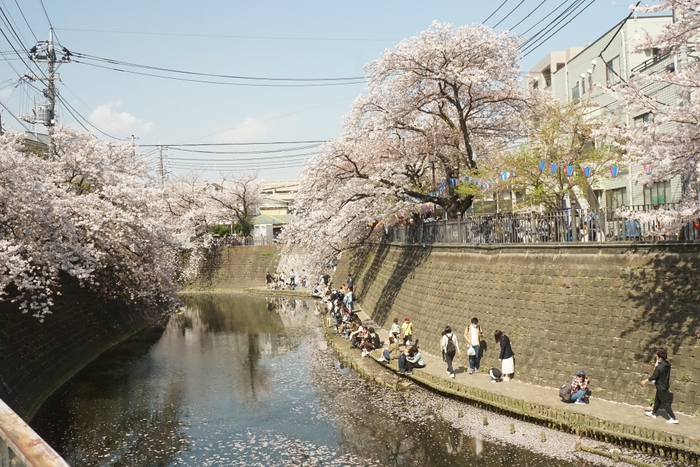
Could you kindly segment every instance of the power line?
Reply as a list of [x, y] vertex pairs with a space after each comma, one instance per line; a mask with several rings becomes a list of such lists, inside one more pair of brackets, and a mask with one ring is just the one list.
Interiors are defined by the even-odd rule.
[[15, 115], [2, 101], [0, 101], [0, 105], [21, 125], [26, 131], [30, 132], [31, 130], [26, 126], [24, 122]]
[[139, 64], [113, 59], [89, 55], [78, 52], [71, 52], [73, 56], [105, 62], [114, 65], [131, 67], [180, 74], [209, 77], [230, 79], [258, 81], [289, 82], [328, 82], [365, 80], [364, 76], [345, 77], [333, 78], [277, 78], [219, 74], [198, 72]]
[[[291, 154], [272, 156], [265, 156], [252, 158], [220, 159], [195, 158], [181, 157], [170, 157], [171, 160], [185, 162], [189, 162], [220, 163], [233, 163], [251, 161], [260, 161], [269, 160], [278, 161], [303, 157], [307, 157], [318, 154], [316, 151], [311, 153]], [[173, 149], [172, 147], [167, 149]]]
[[482, 20], [482, 24], [487, 24], [485, 23], [498, 12], [508, 1], [509, 0], [504, 0], [496, 9], [496, 10], [491, 13], [483, 22]]
[[524, 2], [526, 0], [521, 0], [508, 14], [497, 23], [493, 26], [493, 30], [494, 29], [497, 27], [504, 21], [513, 13], [514, 13], [516, 9], [520, 7]]
[[573, 0], [575, 1], [571, 4], [545, 26], [528, 39], [526, 41], [521, 47], [521, 51], [525, 52], [528, 49], [534, 47], [537, 43], [542, 41], [542, 37], [558, 26], [562, 22], [576, 11], [576, 9], [583, 5], [586, 0]]
[[300, 146], [289, 148], [284, 148], [271, 150], [249, 151], [222, 151], [200, 150], [190, 149], [184, 148], [172, 147], [166, 146], [170, 149], [177, 151], [187, 152], [191, 153], [214, 154], [234, 155], [235, 154], [258, 154], [281, 153], [315, 148], [319, 146], [319, 144], [311, 144], [313, 145]]
[[535, 12], [545, 3], [548, 1], [546, 0], [542, 0], [533, 10], [520, 20], [520, 21], [510, 28], [511, 32], [513, 30], [528, 18]]
[[32, 35], [37, 42], [39, 41], [32, 28], [23, 12], [23, 11], [20, 6], [18, 0], [14, 0], [17, 7]]
[[591, 0], [585, 7], [578, 12], [568, 21], [548, 36], [540, 41], [539, 43], [524, 54], [526, 56], [533, 52], [540, 47], [562, 29], [569, 24], [593, 4], [596, 0]]
[[268, 87], [289, 88], [312, 87], [319, 87], [338, 86], [363, 84], [365, 81], [347, 82], [343, 82], [304, 84], [262, 84], [244, 83], [226, 82], [206, 80], [182, 78], [135, 71], [84, 62], [76, 60], [72, 62], [110, 70], [138, 75], [178, 81], [222, 85], [250, 87]]
[[171, 148], [176, 147], [195, 147], [218, 146], [234, 146], [257, 145], [268, 145], [291, 144], [310, 144], [327, 142], [327, 140], [299, 140], [297, 141], [283, 141], [261, 142], [243, 142], [211, 143], [195, 143], [173, 144], [141, 144], [140, 147], [167, 147]]
[[567, 3], [571, 0], [563, 0], [562, 3], [561, 3], [546, 15], [521, 34], [521, 35], [525, 35], [526, 34], [544, 21], [548, 18]]

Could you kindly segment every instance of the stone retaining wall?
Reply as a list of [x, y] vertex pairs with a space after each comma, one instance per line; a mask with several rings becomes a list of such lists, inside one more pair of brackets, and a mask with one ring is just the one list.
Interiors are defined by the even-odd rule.
[[394, 317], [409, 315], [414, 323], [414, 336], [428, 352], [439, 355], [439, 340], [445, 325], [452, 325], [464, 347], [463, 332], [472, 316], [478, 317], [485, 333], [486, 348], [481, 366], [498, 366], [498, 349], [492, 337], [498, 328], [510, 337], [515, 354], [517, 379], [538, 385], [557, 387], [579, 369], [585, 369], [591, 379], [595, 397], [638, 405], [647, 405], [655, 392], [638, 384], [653, 370], [652, 359], [657, 345], [667, 346], [673, 367], [671, 389], [675, 396], [674, 409], [689, 414], [700, 414], [700, 342], [696, 334], [700, 328], [700, 245], [594, 245], [408, 246], [380, 244], [341, 258], [340, 270], [347, 267], [356, 278], [358, 300], [375, 322], [388, 329]]
[[280, 248], [276, 246], [246, 246], [244, 247], [221, 247], [211, 253], [194, 284], [187, 288], [191, 290], [207, 290], [212, 291], [245, 289], [251, 287], [265, 287], [265, 277], [267, 272], [274, 274], [280, 259]]
[[136, 310], [120, 301], [107, 301], [81, 288], [76, 284], [67, 284], [61, 289], [62, 295], [56, 297], [52, 315], [47, 316], [43, 324], [29, 314], [21, 314], [16, 305], [8, 302], [0, 302], [0, 398], [25, 420], [29, 421], [45, 400], [56, 390], [87, 364], [106, 350], [130, 336], [147, 325], [147, 320]]

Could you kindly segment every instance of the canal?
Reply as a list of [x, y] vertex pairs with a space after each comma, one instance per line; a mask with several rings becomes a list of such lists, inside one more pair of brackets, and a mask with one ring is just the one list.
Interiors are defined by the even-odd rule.
[[325, 346], [314, 301], [265, 298], [254, 295], [191, 295], [183, 312], [172, 316], [163, 327], [151, 329], [119, 345], [88, 366], [46, 402], [32, 422], [32, 427], [73, 466], [419, 466], [568, 466], [572, 464], [505, 443], [472, 438], [413, 398], [372, 386], [343, 367]]

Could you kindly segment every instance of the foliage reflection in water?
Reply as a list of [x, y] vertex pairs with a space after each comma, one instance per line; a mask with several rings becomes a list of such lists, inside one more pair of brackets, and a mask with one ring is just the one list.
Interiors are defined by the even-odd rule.
[[315, 302], [236, 295], [196, 295], [187, 298], [187, 310], [171, 317], [165, 329], [153, 329], [122, 344], [92, 363], [46, 403], [31, 425], [74, 466], [172, 466], [181, 465], [214, 466], [377, 466], [382, 465], [433, 466], [568, 465], [560, 460], [549, 459], [520, 448], [469, 438], [421, 405], [415, 397], [373, 387], [340, 366], [322, 340]]

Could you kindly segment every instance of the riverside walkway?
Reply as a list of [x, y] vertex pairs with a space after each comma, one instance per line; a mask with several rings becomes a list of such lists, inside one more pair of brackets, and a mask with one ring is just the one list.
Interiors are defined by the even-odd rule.
[[[379, 351], [374, 351], [371, 358], [361, 358], [359, 351], [349, 349], [349, 343], [331, 332], [327, 332], [328, 341], [336, 351], [350, 357], [352, 367], [377, 382], [398, 389], [413, 383], [448, 396], [463, 400], [481, 408], [489, 409], [521, 419], [645, 452], [675, 459], [687, 465], [700, 465], [700, 419], [678, 413], [679, 425], [667, 424], [661, 416], [653, 420], [644, 414], [645, 407], [630, 405], [598, 399], [592, 396], [590, 404], [580, 405], [563, 403], [558, 396], [558, 389], [535, 386], [519, 382], [516, 377], [513, 381], [492, 384], [487, 373], [468, 374], [466, 351], [454, 360], [456, 379], [449, 378], [446, 372], [446, 365], [439, 356], [423, 353], [426, 367], [414, 370], [411, 376], [398, 377], [395, 373], [398, 369], [396, 360], [385, 366], [375, 360], [380, 357]], [[363, 323], [375, 327], [383, 340], [388, 339], [388, 331], [380, 328], [363, 310], [356, 310]], [[386, 375], [385, 371], [392, 371], [395, 375]]]

